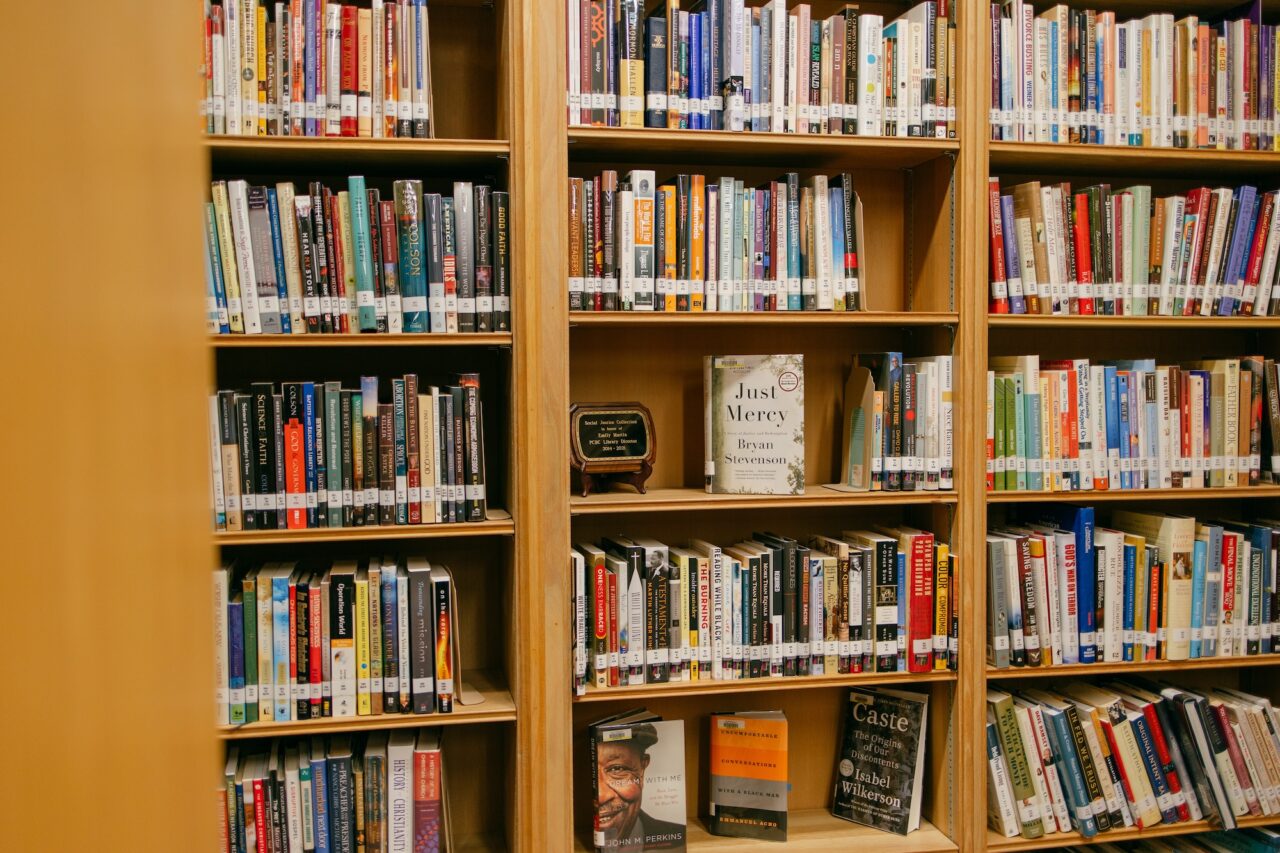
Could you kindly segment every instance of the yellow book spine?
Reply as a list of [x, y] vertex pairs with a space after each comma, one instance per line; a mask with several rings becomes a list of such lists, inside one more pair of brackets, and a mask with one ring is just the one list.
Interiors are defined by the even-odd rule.
[[357, 131], [359, 137], [372, 137], [372, 110], [373, 40], [372, 9], [361, 8], [357, 10]]
[[256, 10], [255, 37], [256, 43], [256, 79], [254, 96], [258, 105], [257, 112], [257, 136], [267, 136], [268, 113], [266, 84], [267, 76], [267, 44], [266, 40], [267, 20], [266, 6], [258, 6]]
[[688, 663], [686, 670], [688, 680], [698, 680], [700, 666], [697, 655], [698, 637], [695, 608], [691, 607], [691, 590], [697, 589], [697, 577], [691, 577], [691, 570], [698, 560], [690, 561], [688, 557], [683, 555], [678, 557], [681, 567], [680, 600], [682, 654]]
[[950, 597], [950, 556], [948, 543], [937, 543], [935, 549], [935, 561], [934, 604], [935, 608], [933, 634], [934, 670], [947, 670], [947, 643], [949, 635], [951, 602]]
[[221, 253], [221, 264], [225, 285], [228, 307], [228, 322], [231, 333], [244, 333], [243, 313], [237, 268], [234, 255], [232, 231], [230, 223], [229, 201], [225, 182], [219, 181], [212, 184], [212, 199], [214, 204], [216, 225]]
[[665, 240], [662, 276], [666, 281], [665, 293], [661, 294], [663, 300], [661, 310], [671, 312], [676, 311], [676, 301], [675, 282], [677, 278], [677, 206], [675, 186], [665, 185], [658, 189], [664, 196], [664, 216]]
[[704, 281], [706, 277], [704, 267], [706, 234], [705, 176], [699, 174], [691, 175], [690, 210], [690, 266], [691, 292], [690, 311], [704, 311]]
[[341, 305], [342, 312], [348, 316], [352, 329], [359, 329], [359, 321], [355, 296], [356, 288], [355, 258], [352, 237], [350, 200], [348, 192], [343, 191], [338, 194], [339, 215], [338, 220], [340, 252], [342, 253], [345, 293]]
[[356, 579], [355, 612], [355, 630], [357, 673], [357, 716], [366, 716], [371, 714], [370, 679], [369, 599], [368, 576], [363, 573]]
[[368, 594], [369, 651], [370, 667], [369, 673], [371, 713], [378, 716], [383, 713], [383, 702], [382, 695], [384, 691], [382, 620], [382, 568], [376, 564], [369, 567]]

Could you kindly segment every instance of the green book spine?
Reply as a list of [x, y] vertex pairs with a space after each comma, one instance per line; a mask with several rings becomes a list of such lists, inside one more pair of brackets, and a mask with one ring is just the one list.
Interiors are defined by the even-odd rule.
[[342, 527], [343, 508], [341, 450], [341, 390], [339, 382], [325, 382], [325, 448], [328, 507], [328, 522], [330, 527]]
[[350, 202], [350, 224], [354, 253], [356, 280], [356, 298], [358, 323], [361, 332], [377, 332], [377, 318], [371, 240], [369, 225], [368, 198], [364, 177], [351, 175], [348, 180], [348, 191]]
[[245, 716], [248, 721], [259, 721], [258, 685], [258, 658], [256, 579], [253, 575], [246, 575], [242, 581], [242, 612], [245, 659]]

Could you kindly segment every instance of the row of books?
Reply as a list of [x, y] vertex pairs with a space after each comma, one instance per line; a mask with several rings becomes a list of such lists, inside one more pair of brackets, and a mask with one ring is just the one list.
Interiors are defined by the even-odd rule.
[[430, 41], [426, 0], [376, 0], [362, 4], [332, 0], [213, 0], [206, 0], [203, 21], [203, 76], [202, 123], [206, 133], [253, 136], [405, 137], [426, 138], [434, 135]]
[[992, 357], [987, 377], [986, 453], [988, 491], [1072, 491], [1174, 488], [1210, 488], [1254, 486], [1273, 478], [1271, 448], [1280, 447], [1280, 403], [1275, 362], [1258, 356], [1198, 360], [1175, 365], [1157, 364], [1155, 358], [1092, 363], [1086, 359], [1048, 360], [1035, 355]]
[[456, 591], [451, 571], [417, 556], [404, 559], [386, 557], [317, 564], [287, 562], [227, 564], [214, 571], [215, 676], [218, 723], [224, 725], [392, 714], [452, 713], [458, 672]]
[[277, 739], [250, 746], [229, 745], [220, 791], [220, 849], [224, 853], [286, 853], [312, 850], [316, 853], [357, 853], [360, 849], [393, 853], [427, 853], [448, 849], [448, 813], [440, 729], [403, 729], [390, 732], [373, 732], [367, 735]]
[[1177, 20], [1173, 14], [1155, 14], [1120, 22], [1115, 12], [1052, 6], [1037, 14], [1031, 3], [1017, 1], [990, 5], [992, 72], [990, 121], [993, 139], [1157, 147], [1271, 150], [1276, 146], [1277, 28], [1248, 18], [1211, 23], [1190, 15]]
[[1177, 853], [1184, 850], [1193, 853], [1272, 853], [1280, 848], [1280, 832], [1264, 827], [1251, 827], [1227, 831], [1211, 831], [1182, 836], [1172, 841], [1157, 838], [1114, 844], [1085, 845], [1075, 848], [1088, 853], [1111, 853], [1118, 850], [1140, 853]]
[[364, 176], [351, 176], [346, 190], [336, 192], [316, 181], [301, 195], [291, 182], [256, 187], [243, 180], [213, 182], [204, 227], [207, 329], [216, 334], [414, 333], [510, 331], [510, 213], [508, 192], [466, 182], [453, 183], [453, 197], [424, 192], [421, 180], [395, 180], [391, 199], [382, 200], [379, 189], [366, 187]]
[[996, 526], [987, 536], [988, 614], [987, 664], [997, 668], [1255, 656], [1280, 652], [1280, 617], [1275, 550], [1280, 543], [1280, 522], [1205, 519], [1153, 512], [1115, 511], [1106, 527], [1097, 520], [1093, 506], [1056, 506], [1019, 513], [1011, 523]]
[[869, 672], [925, 672], [955, 668], [958, 642], [954, 555], [933, 533], [903, 526], [811, 537], [807, 542], [760, 531], [737, 544], [722, 547], [700, 539], [678, 548], [648, 538], [608, 537], [595, 544], [581, 541], [572, 550], [575, 692], [638, 684]]
[[1038, 314], [1206, 316], [1269, 315], [1280, 313], [1280, 288], [1275, 287], [1280, 243], [1280, 220], [1275, 210], [1280, 191], [1259, 193], [1255, 186], [1192, 189], [1186, 193], [1153, 198], [1151, 186], [1139, 185], [1113, 191], [1108, 183], [1073, 189], [1069, 183], [1049, 185], [1029, 181], [1002, 192], [997, 178], [989, 179], [991, 314]]
[[1086, 838], [1126, 827], [1148, 828], [1204, 820], [1227, 829], [1235, 828], [1238, 817], [1280, 814], [1280, 719], [1267, 699], [1230, 688], [1191, 689], [1132, 679], [1099, 683], [1069, 682], [1050, 690], [987, 691], [988, 814], [990, 828], [1006, 837], [1038, 838], [1047, 833], [1075, 831]]
[[753, 7], [740, 0], [709, 0], [699, 12], [682, 9], [678, 0], [669, 0], [647, 19], [641, 0], [567, 0], [567, 112], [570, 125], [947, 138], [955, 136], [955, 25], [950, 2], [922, 2], [891, 22], [849, 4], [826, 19], [814, 14], [808, 2], [789, 9], [783, 0]]
[[866, 306], [861, 290], [864, 227], [862, 205], [848, 172], [831, 178], [819, 174], [802, 180], [795, 171], [755, 188], [732, 176], [709, 180], [702, 174], [680, 174], [658, 186], [653, 170], [632, 170], [619, 182], [618, 172], [609, 169], [596, 178], [569, 178], [569, 310], [604, 311], [733, 311], [860, 310]]
[[415, 373], [390, 380], [392, 402], [382, 402], [378, 377], [362, 377], [359, 390], [342, 389], [340, 382], [253, 382], [247, 392], [222, 390], [209, 398], [214, 529], [227, 531], [470, 522], [485, 521], [487, 505], [483, 421], [479, 374], [458, 374], [456, 386], [420, 388]]

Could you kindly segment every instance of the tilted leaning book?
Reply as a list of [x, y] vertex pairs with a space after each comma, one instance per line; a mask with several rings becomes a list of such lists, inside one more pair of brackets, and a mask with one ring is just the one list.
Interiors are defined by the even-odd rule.
[[904, 836], [919, 827], [928, 695], [883, 688], [862, 688], [850, 690], [842, 743], [837, 759], [837, 773], [832, 811], [835, 816]]

